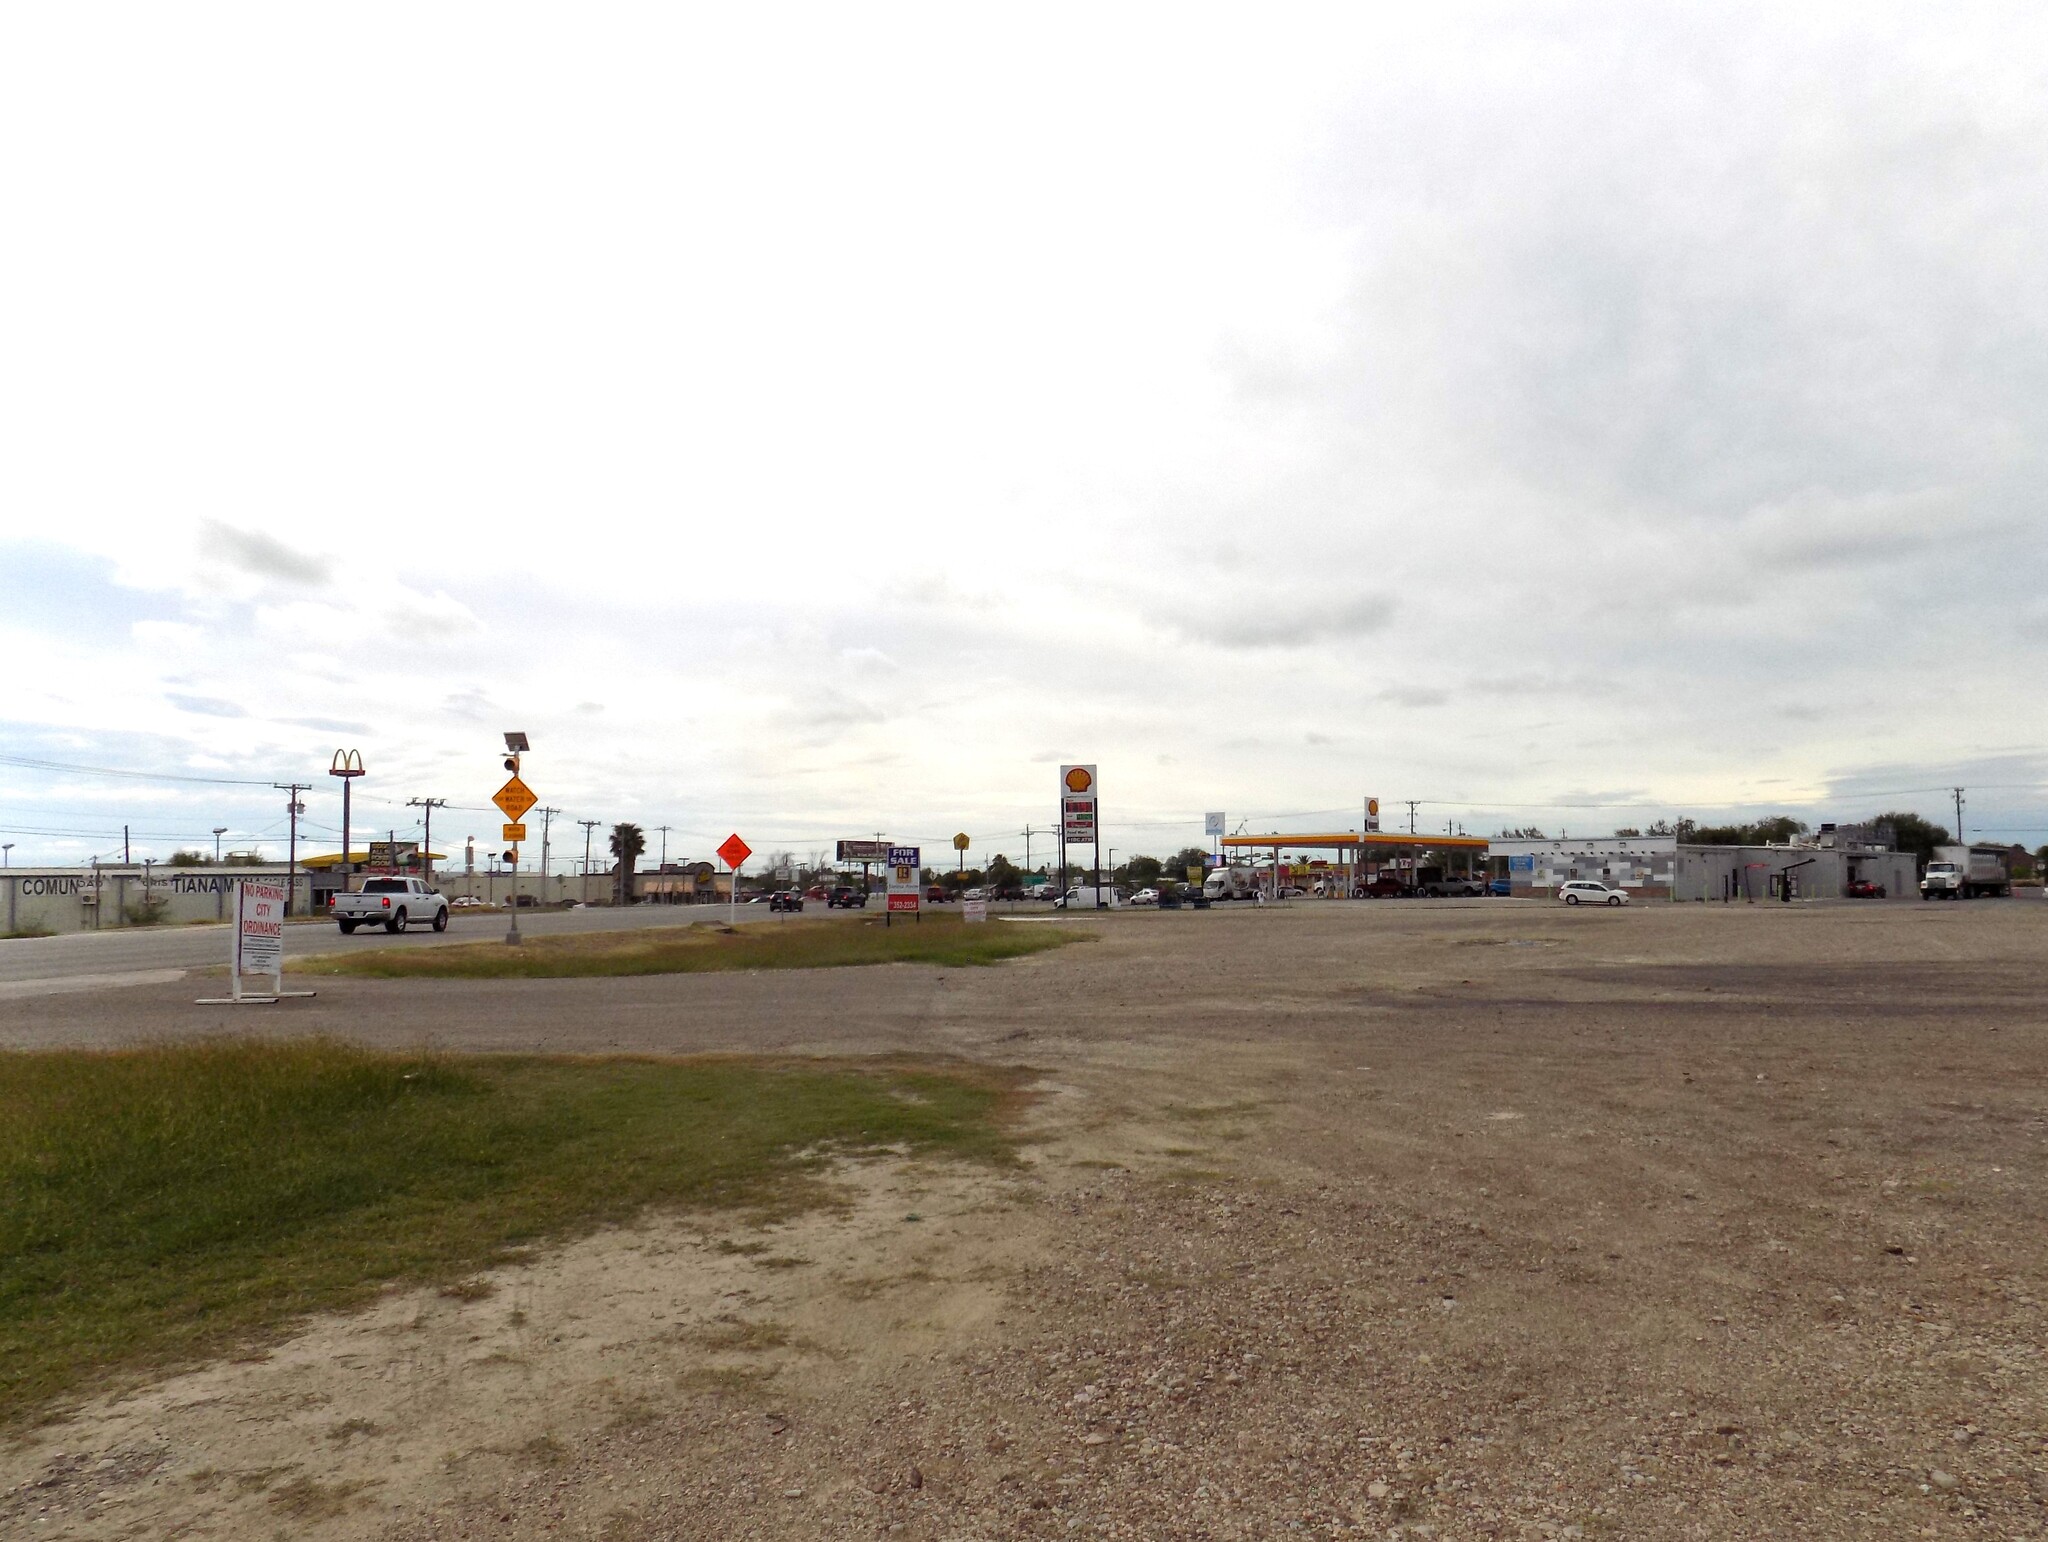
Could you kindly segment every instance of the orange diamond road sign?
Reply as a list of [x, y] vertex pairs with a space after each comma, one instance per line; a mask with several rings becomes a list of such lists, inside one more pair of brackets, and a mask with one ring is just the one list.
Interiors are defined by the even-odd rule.
[[734, 871], [752, 854], [752, 850], [737, 833], [733, 833], [717, 850], [717, 855]]
[[517, 822], [537, 803], [537, 795], [515, 774], [493, 797], [493, 801], [510, 821]]

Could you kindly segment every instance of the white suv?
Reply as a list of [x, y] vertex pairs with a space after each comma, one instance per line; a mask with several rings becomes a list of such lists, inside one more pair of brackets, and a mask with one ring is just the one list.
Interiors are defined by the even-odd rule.
[[1576, 880], [1563, 883], [1559, 888], [1557, 897], [1568, 905], [1591, 904], [1604, 904], [1615, 907], [1626, 905], [1629, 897], [1623, 891], [1609, 888], [1597, 881]]

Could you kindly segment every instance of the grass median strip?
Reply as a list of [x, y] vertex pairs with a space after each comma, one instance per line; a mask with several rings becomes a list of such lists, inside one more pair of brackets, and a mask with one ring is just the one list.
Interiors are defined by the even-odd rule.
[[292, 962], [292, 972], [396, 978], [565, 978], [745, 970], [843, 967], [905, 962], [953, 967], [986, 965], [1088, 939], [1083, 932], [1046, 926], [968, 925], [948, 916], [886, 926], [880, 921], [763, 923], [729, 930], [707, 925], [530, 938], [517, 948], [496, 940], [484, 943], [380, 948], [365, 952], [329, 954]]
[[831, 1155], [897, 1147], [999, 1162], [1011, 1154], [1002, 1114], [1017, 1085], [1006, 1075], [884, 1064], [839, 1067], [732, 1059], [451, 1058], [371, 1052], [331, 1042], [185, 1044], [116, 1052], [0, 1053], [0, 1426], [19, 1421], [108, 1375], [212, 1355], [309, 1312], [357, 1305], [386, 1282], [448, 1283], [536, 1241], [575, 1234], [657, 1204], [780, 1207], [821, 1201], [816, 1172]]

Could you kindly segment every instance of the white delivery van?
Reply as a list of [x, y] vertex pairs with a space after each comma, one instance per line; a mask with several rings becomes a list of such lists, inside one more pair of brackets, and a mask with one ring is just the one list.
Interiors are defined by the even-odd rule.
[[1213, 869], [1203, 882], [1203, 896], [1213, 902], [1232, 900], [1254, 901], [1260, 896], [1260, 874], [1249, 867], [1232, 866]]

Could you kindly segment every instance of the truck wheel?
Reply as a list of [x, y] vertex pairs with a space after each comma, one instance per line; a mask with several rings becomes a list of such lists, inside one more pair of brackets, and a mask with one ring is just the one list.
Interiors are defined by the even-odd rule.
[[432, 923], [432, 929], [436, 932], [445, 932], [449, 923], [449, 911], [444, 907], [437, 912]]
[[407, 913], [404, 908], [399, 908], [385, 924], [388, 933], [398, 933], [406, 931], [409, 923]]
[[358, 924], [355, 919], [347, 918], [338, 918], [338, 926], [341, 933], [345, 935], [353, 934]]

